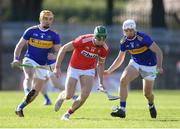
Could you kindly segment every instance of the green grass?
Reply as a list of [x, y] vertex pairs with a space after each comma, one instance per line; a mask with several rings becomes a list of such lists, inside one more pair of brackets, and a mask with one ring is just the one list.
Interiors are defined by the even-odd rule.
[[[164, 90], [162, 91], [155, 91], [155, 100], [158, 113], [157, 119], [151, 119], [148, 111], [146, 101], [143, 96], [141, 91], [131, 91], [128, 98], [126, 111], [128, 116], [124, 119], [117, 118], [113, 118], [109, 115], [111, 111], [111, 106], [118, 104], [118, 101], [108, 101], [103, 93], [92, 93], [85, 104], [78, 110], [72, 115], [70, 121], [61, 121], [60, 118], [73, 101], [66, 101], [58, 113], [53, 111], [53, 106], [42, 106], [43, 100], [41, 95], [32, 103], [24, 109], [25, 118], [19, 118], [15, 115], [14, 111], [16, 107], [23, 97], [23, 92], [0, 92], [0, 128], [33, 128], [37, 127], [48, 128], [54, 127], [52, 128], [180, 128], [180, 90]], [[50, 96], [53, 102], [58, 94], [56, 93], [50, 93]]]

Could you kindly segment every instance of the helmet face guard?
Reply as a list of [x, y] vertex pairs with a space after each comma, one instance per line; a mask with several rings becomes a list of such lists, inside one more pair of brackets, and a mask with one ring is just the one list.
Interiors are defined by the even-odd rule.
[[96, 39], [99, 41], [104, 40], [102, 41], [106, 40], [106, 37], [108, 36], [104, 35], [96, 35], [95, 38]]
[[102, 41], [106, 40], [107, 36], [107, 31], [106, 27], [102, 26], [96, 26], [94, 30], [94, 35], [95, 39], [99, 40], [97, 41]]

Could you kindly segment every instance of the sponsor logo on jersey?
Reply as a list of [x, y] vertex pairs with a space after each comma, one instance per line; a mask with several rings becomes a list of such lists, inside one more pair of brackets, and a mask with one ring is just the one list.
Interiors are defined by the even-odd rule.
[[39, 48], [44, 48], [49, 49], [47, 48], [52, 48], [53, 44], [53, 42], [51, 41], [40, 40], [38, 39], [30, 38], [29, 40], [29, 44], [32, 46]]
[[97, 56], [97, 54], [91, 53], [84, 50], [80, 52], [82, 53], [81, 54], [85, 56], [85, 57], [92, 58], [96, 58]]

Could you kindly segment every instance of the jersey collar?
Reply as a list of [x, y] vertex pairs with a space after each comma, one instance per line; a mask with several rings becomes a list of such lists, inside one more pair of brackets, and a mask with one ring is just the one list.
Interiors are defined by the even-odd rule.
[[49, 28], [44, 30], [43, 28], [42, 30], [39, 24], [38, 27], [41, 31], [45, 32], [49, 30]]

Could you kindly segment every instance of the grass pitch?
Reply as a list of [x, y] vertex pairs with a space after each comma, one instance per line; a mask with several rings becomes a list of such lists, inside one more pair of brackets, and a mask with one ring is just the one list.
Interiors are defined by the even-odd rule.
[[[49, 106], [43, 106], [43, 100], [42, 95], [39, 95], [37, 99], [32, 103], [24, 109], [25, 118], [20, 118], [15, 115], [14, 111], [16, 107], [23, 97], [23, 92], [8, 92], [0, 91], [0, 128], [61, 128], [180, 128], [180, 90], [163, 90], [161, 91], [155, 91], [155, 101], [158, 114], [157, 119], [151, 119], [149, 113], [147, 106], [147, 103], [142, 94], [142, 91], [130, 91], [129, 96], [127, 101], [126, 118], [124, 119], [118, 118], [114, 118], [110, 116], [111, 108], [113, 105], [117, 105], [120, 101], [108, 101], [106, 97], [103, 93], [91, 93], [91, 94], [85, 104], [71, 116], [70, 121], [61, 121], [60, 118], [70, 105], [71, 105], [72, 101], [70, 100], [65, 102], [58, 113], [54, 112], [53, 105]], [[51, 100], [54, 102], [58, 94], [59, 93], [50, 93]]]

